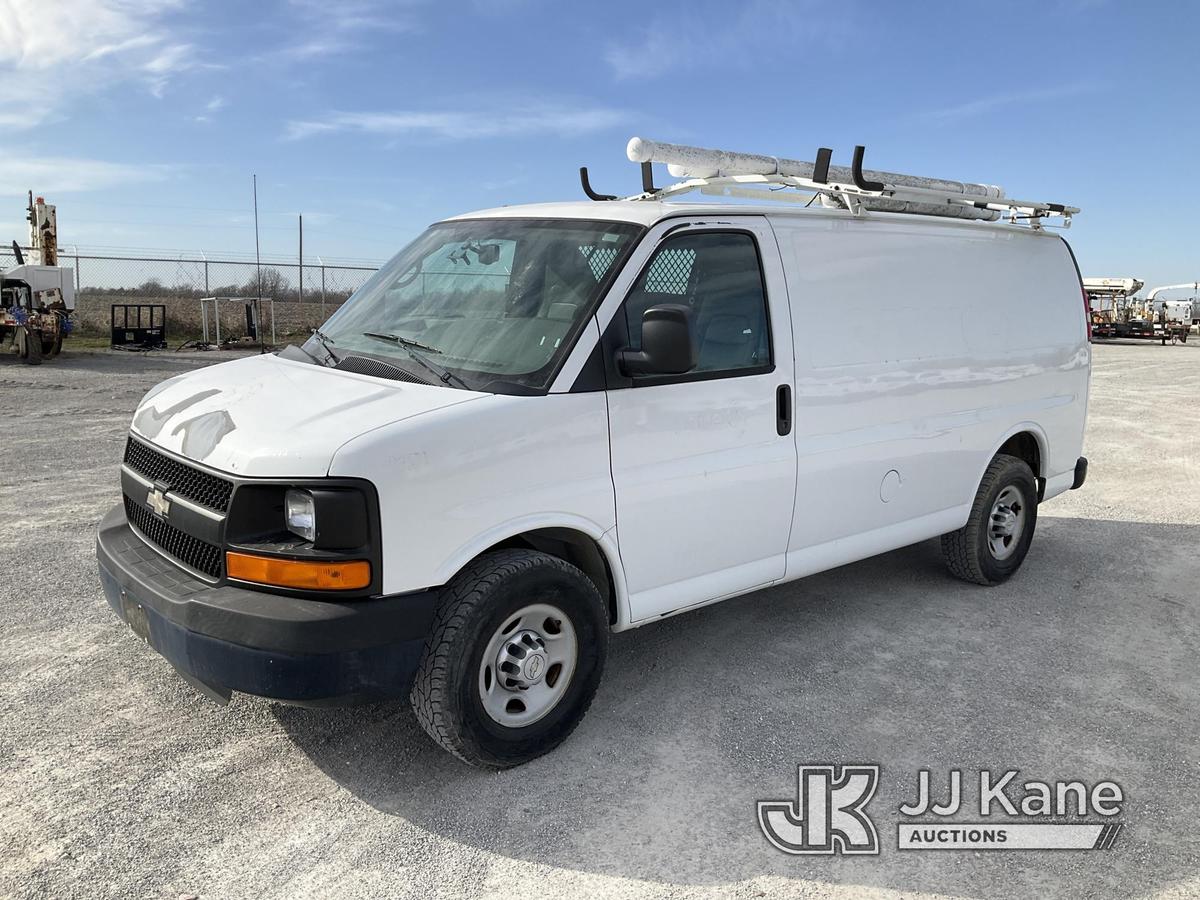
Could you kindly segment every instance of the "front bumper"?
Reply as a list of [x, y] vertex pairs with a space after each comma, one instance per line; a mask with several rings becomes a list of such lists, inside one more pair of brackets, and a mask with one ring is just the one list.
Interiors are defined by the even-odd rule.
[[191, 683], [212, 699], [227, 700], [232, 690], [290, 702], [329, 704], [406, 694], [418, 665], [437, 604], [437, 591], [361, 600], [313, 600], [279, 595], [227, 585], [214, 586], [188, 574], [156, 552], [129, 528], [122, 505], [114, 507], [101, 522], [97, 538], [97, 560], [105, 597], [116, 614], [174, 666]]

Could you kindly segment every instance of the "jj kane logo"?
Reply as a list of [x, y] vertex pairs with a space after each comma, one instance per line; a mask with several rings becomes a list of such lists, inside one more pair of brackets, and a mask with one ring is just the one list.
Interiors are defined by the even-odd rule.
[[[897, 822], [897, 848], [901, 850], [1062, 850], [1111, 849], [1124, 826], [1112, 820], [1121, 813], [1125, 793], [1112, 781], [1100, 781], [1089, 788], [1083, 781], [1018, 781], [1018, 770], [979, 770], [976, 796], [979, 821], [960, 821], [957, 816], [974, 814], [964, 802], [963, 771], [954, 768], [947, 773], [945, 793], [935, 799], [930, 770], [918, 771], [916, 798], [899, 806], [898, 812], [905, 820]], [[880, 765], [827, 765], [799, 765], [796, 799], [761, 801], [757, 805], [759, 825], [768, 842], [787, 854], [878, 854], [880, 846], [875, 824], [865, 810], [879, 787]]]
[[798, 795], [796, 801], [762, 801], [758, 803], [759, 824], [768, 840], [781, 851], [791, 854], [879, 854], [879, 840], [874, 824], [864, 811], [878, 787], [880, 767], [876, 765], [800, 765], [798, 769]]

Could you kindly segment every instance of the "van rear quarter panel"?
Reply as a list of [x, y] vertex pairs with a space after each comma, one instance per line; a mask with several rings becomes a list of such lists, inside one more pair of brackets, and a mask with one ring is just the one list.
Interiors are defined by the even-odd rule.
[[[1024, 429], [1034, 432], [1042, 446], [1042, 478], [1071, 472], [1081, 452], [1090, 362], [1079, 279], [1067, 246], [1054, 235], [1017, 228], [878, 215], [863, 218], [835, 215], [774, 218], [792, 307], [796, 366], [796, 438], [799, 461], [796, 512], [789, 552], [859, 542], [863, 556], [962, 527], [987, 462], [1006, 438]], [[838, 564], [861, 555], [844, 546], [838, 552], [813, 558]]]

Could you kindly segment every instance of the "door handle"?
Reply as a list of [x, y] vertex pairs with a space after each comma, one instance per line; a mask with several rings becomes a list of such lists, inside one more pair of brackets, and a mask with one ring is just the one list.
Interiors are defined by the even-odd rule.
[[778, 435], [785, 436], [791, 432], [793, 415], [792, 392], [789, 384], [778, 385], [776, 396], [777, 428]]

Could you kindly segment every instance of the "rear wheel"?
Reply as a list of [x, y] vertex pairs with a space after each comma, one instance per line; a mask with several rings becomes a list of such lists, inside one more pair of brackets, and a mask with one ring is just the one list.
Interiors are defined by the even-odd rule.
[[417, 719], [430, 736], [445, 749], [471, 765], [496, 769], [519, 765], [545, 753], [562, 743], [582, 720], [597, 689], [606, 657], [608, 625], [604, 602], [592, 581], [580, 570], [561, 559], [531, 550], [503, 550], [481, 556], [447, 585], [410, 697]]
[[1022, 564], [1034, 534], [1037, 515], [1037, 485], [1032, 471], [1022, 459], [999, 453], [989, 465], [978, 489], [967, 524], [959, 530], [942, 536], [942, 550], [947, 566], [954, 575], [964, 580], [983, 585], [995, 585], [1007, 580]]
[[40, 331], [33, 330], [26, 326], [19, 328], [17, 333], [18, 345], [18, 354], [27, 364], [38, 365], [42, 362], [43, 350]]

